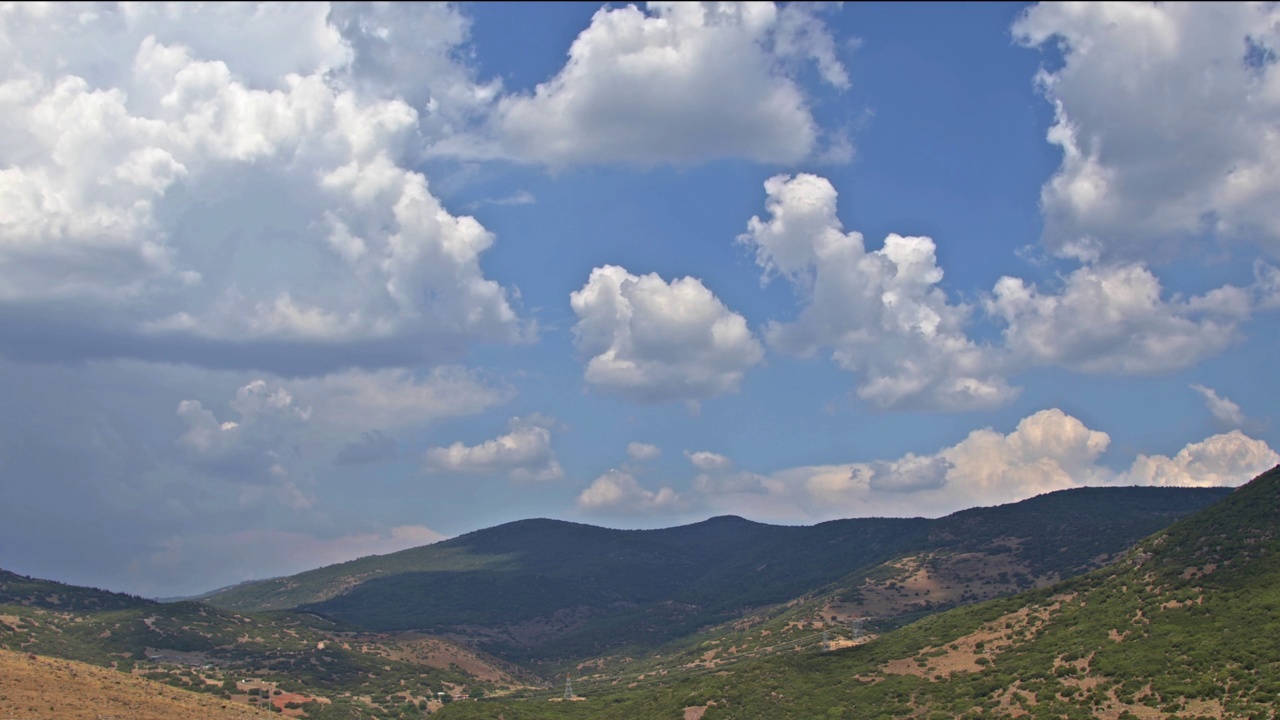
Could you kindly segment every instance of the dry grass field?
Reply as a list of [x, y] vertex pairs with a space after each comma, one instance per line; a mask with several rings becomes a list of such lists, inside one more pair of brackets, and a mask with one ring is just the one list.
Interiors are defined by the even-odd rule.
[[35, 656], [0, 650], [0, 720], [236, 720], [272, 717], [268, 713], [240, 704], [234, 704], [220, 698], [190, 692], [124, 673], [78, 662]]

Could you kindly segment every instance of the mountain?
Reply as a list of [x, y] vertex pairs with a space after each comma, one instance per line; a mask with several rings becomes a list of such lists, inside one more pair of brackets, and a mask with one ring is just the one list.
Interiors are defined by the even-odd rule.
[[[1064, 674], [1130, 662], [1123, 653], [1074, 672], [1060, 669], [1085, 657], [1061, 653], [1045, 672], [1018, 652], [1042, 659], [1037, 632], [1072, 612], [1074, 598], [1115, 574], [1145, 568], [1170, 582], [1207, 577], [1251, 593], [1255, 582], [1269, 583], [1270, 531], [1238, 533], [1236, 527], [1269, 527], [1277, 498], [1220, 489], [1098, 488], [1053, 493], [1012, 505], [968, 510], [940, 519], [871, 519], [835, 521], [808, 527], [771, 526], [727, 516], [665, 530], [622, 531], [548, 520], [523, 520], [421, 548], [217, 591], [210, 600], [166, 603], [0, 572], [0, 663], [24, 677], [49, 657], [47, 698], [67, 694], [57, 683], [89, 672], [64, 661], [81, 661], [141, 677], [89, 682], [81, 710], [134, 703], [143, 679], [201, 695], [230, 714], [266, 707], [312, 720], [408, 720], [436, 710], [448, 717], [818, 717], [832, 708], [868, 707], [892, 716], [939, 712], [947, 716], [965, 702], [987, 702], [997, 680], [1035, 694], [1074, 682]], [[1190, 589], [1159, 584], [1143, 592], [1142, 618], [1198, 601]], [[589, 700], [556, 706], [540, 700], [561, 696], [527, 667], [546, 677], [567, 669]], [[0, 708], [17, 697], [19, 714], [33, 712], [34, 680], [11, 693], [0, 690]], [[1153, 689], [1120, 684], [1114, 697], [1138, 710]], [[1115, 642], [1094, 620], [1071, 616], [1064, 624]], [[500, 702], [442, 704], [441, 696], [501, 697]], [[1267, 633], [1272, 628], [1254, 611], [1234, 615]], [[1261, 651], [1237, 656], [1241, 667], [1270, 657]], [[216, 717], [219, 713], [173, 709], [172, 717]], [[1125, 549], [1152, 531], [1169, 528], [1127, 554]], [[825, 635], [833, 647], [857, 645], [837, 652], [818, 653]], [[998, 596], [1005, 598], [939, 614], [944, 609]], [[894, 632], [886, 631], [924, 614], [932, 617]], [[1044, 694], [1044, 709], [1066, 704]], [[1006, 597], [1025, 587], [1040, 588], [1029, 595]], [[1124, 561], [1093, 572], [1119, 555]]]
[[[389, 555], [369, 557], [284, 578], [242, 584], [204, 597], [208, 603], [228, 610], [249, 611], [294, 608], [359, 630], [385, 632], [419, 630], [451, 634], [510, 661], [564, 663], [603, 655], [643, 652], [774, 605], [819, 595], [851, 614], [871, 598], [885, 627], [919, 615], [1044, 584], [1101, 566], [1140, 538], [1224, 497], [1229, 490], [1218, 488], [1084, 488], [1057, 492], [1009, 505], [963, 511], [941, 519], [848, 519], [808, 526], [774, 526], [723, 516], [692, 525], [658, 530], [614, 530], [554, 520], [519, 521]], [[904, 584], [922, 577], [924, 595], [902, 597]], [[876, 594], [880, 588], [895, 596], [890, 602]]]
[[735, 718], [1012, 718], [1123, 719], [1250, 718], [1274, 716], [1280, 685], [1280, 523], [1280, 470], [1278, 466], [1211, 506], [1144, 539], [1113, 564], [1043, 588], [934, 615], [868, 642], [824, 653], [816, 641], [770, 658], [721, 665], [713, 670], [574, 680], [583, 702], [548, 704], [546, 694], [522, 700], [457, 704], [444, 709], [441, 718], [634, 718], [638, 717]]

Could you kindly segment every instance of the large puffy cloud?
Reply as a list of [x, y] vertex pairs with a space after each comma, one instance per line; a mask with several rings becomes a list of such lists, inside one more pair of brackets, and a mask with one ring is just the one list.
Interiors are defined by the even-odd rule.
[[465, 54], [470, 31], [470, 20], [453, 5], [445, 3], [337, 3], [330, 6], [328, 24], [340, 34], [351, 55], [351, 61], [337, 70], [353, 86], [373, 97], [401, 97], [419, 112], [419, 126], [427, 144], [443, 141], [465, 131], [483, 119], [502, 90], [501, 80], [480, 81], [472, 68], [458, 61]]
[[1045, 492], [1104, 481], [1107, 472], [1094, 463], [1111, 441], [1106, 433], [1090, 430], [1082, 422], [1054, 408], [1025, 417], [1011, 433], [1003, 434], [991, 429], [977, 429], [956, 445], [927, 456], [909, 454], [900, 459], [811, 469], [798, 469], [785, 473], [800, 493], [800, 502], [832, 504], [862, 515], [880, 509], [895, 513], [943, 513], [964, 507], [1011, 502]]
[[1201, 442], [1189, 444], [1172, 457], [1157, 455], [1140, 455], [1121, 479], [1132, 484], [1190, 486], [1237, 485], [1280, 463], [1280, 456], [1263, 441], [1250, 438], [1237, 429], [1228, 433], [1214, 436]]
[[1067, 275], [1060, 292], [1044, 292], [1018, 278], [1002, 277], [985, 303], [988, 313], [1008, 324], [1002, 334], [1016, 366], [1051, 364], [1086, 372], [1149, 373], [1186, 368], [1225, 349], [1237, 338], [1239, 322], [1251, 315], [1252, 303], [1248, 291], [1228, 285], [1201, 296], [1180, 300], [1165, 300], [1158, 278], [1142, 264], [1098, 265], [1087, 264]]
[[510, 479], [519, 481], [532, 480], [553, 480], [563, 477], [563, 471], [551, 447], [551, 421], [547, 418], [535, 415], [510, 420], [509, 433], [470, 447], [459, 441], [445, 447], [429, 448], [424, 457], [424, 469], [430, 473], [445, 472], [483, 474], [507, 474]]
[[804, 356], [829, 347], [837, 365], [863, 375], [857, 394], [879, 406], [925, 406], [967, 409], [999, 405], [1015, 394], [993, 367], [990, 349], [971, 341], [964, 332], [972, 310], [967, 305], [950, 303], [939, 285], [944, 274], [937, 264], [934, 243], [928, 238], [890, 235], [880, 250], [867, 251], [861, 233], [844, 231], [836, 212], [837, 193], [828, 180], [813, 175], [776, 176], [766, 181], [768, 219], [753, 217], [739, 240], [753, 250], [767, 280], [777, 274], [792, 282], [804, 306], [798, 319], [791, 323], [769, 323], [765, 334], [773, 348]]
[[931, 238], [888, 235], [881, 250], [867, 251], [861, 233], [844, 231], [837, 215], [837, 193], [828, 180], [812, 175], [776, 176], [766, 181], [768, 219], [753, 216], [739, 241], [753, 250], [766, 282], [778, 275], [791, 282], [801, 302], [800, 316], [792, 322], [769, 322], [763, 334], [774, 349], [805, 357], [826, 348], [839, 366], [860, 375], [859, 396], [883, 408], [979, 409], [1004, 404], [1017, 394], [1006, 378], [1032, 367], [1050, 365], [1091, 373], [1149, 374], [1186, 368], [1223, 351], [1240, 337], [1240, 326], [1257, 312], [1275, 306], [1277, 269], [1263, 261], [1255, 263], [1253, 283], [1243, 287], [1228, 284], [1195, 296], [1167, 295], [1155, 274], [1142, 263], [1101, 259], [1096, 242], [1075, 246], [1077, 267], [1050, 290], [1016, 277], [1003, 276], [981, 300], [984, 317], [1002, 327], [1000, 344], [978, 344], [966, 334], [974, 308], [950, 301], [940, 286], [943, 276]]
[[1082, 421], [1053, 408], [1025, 417], [1009, 434], [988, 428], [975, 430], [957, 444], [926, 455], [908, 453], [901, 458], [831, 465], [790, 468], [758, 476], [752, 484], [727, 485], [703, 481], [694, 483], [697, 494], [686, 499], [720, 511], [745, 513], [753, 517], [802, 522], [852, 516], [938, 516], [969, 507], [1013, 502], [1047, 492], [1081, 486], [1116, 485], [1168, 485], [1187, 486], [1240, 485], [1280, 462], [1280, 456], [1265, 443], [1235, 431], [1189, 444], [1172, 457], [1140, 454], [1127, 469], [1118, 472], [1098, 462], [1110, 443], [1109, 434], [1088, 428]]
[[742, 316], [731, 311], [698, 280], [689, 276], [666, 283], [655, 273], [637, 277], [621, 267], [609, 265], [593, 269], [586, 286], [571, 294], [571, 307], [579, 319], [574, 328], [578, 350], [589, 358], [584, 376], [588, 383], [640, 402], [695, 401], [739, 390], [746, 371], [762, 360], [763, 350]]
[[[0, 52], [9, 55], [0, 78], [0, 334], [16, 352], [32, 355], [119, 355], [304, 373], [351, 365], [440, 360], [458, 354], [474, 341], [518, 342], [532, 331], [516, 317], [505, 289], [483, 276], [478, 260], [494, 239], [475, 219], [451, 215], [431, 193], [423, 175], [408, 168], [427, 129], [423, 116], [462, 91], [419, 86], [409, 98], [427, 103], [421, 111], [400, 98], [396, 74], [413, 63], [376, 53], [386, 9], [343, 8], [336, 27], [320, 6], [19, 6], [0, 9]], [[427, 54], [442, 63], [459, 32], [443, 32]], [[450, 88], [466, 86], [465, 71], [441, 75]], [[288, 41], [255, 39], [253, 33], [274, 30]]]
[[1280, 204], [1280, 74], [1275, 65], [1280, 44], [1280, 8], [1268, 3], [1046, 3], [1029, 8], [1012, 27], [1015, 38], [1027, 47], [1057, 43], [1063, 54], [1062, 67], [1042, 70], [1036, 81], [1056, 109], [1056, 121], [1047, 138], [1063, 150], [1062, 165], [1042, 191], [1048, 245], [1065, 253], [1082, 238], [1093, 238], [1107, 254], [1134, 257], [1166, 244], [1168, 239], [1212, 231], [1224, 237], [1255, 239], [1273, 254], [1280, 250], [1280, 220], [1272, 209]]
[[725, 157], [742, 157], [763, 162], [793, 162], [812, 155], [818, 148], [820, 132], [810, 112], [808, 98], [792, 78], [799, 63], [813, 61], [825, 83], [841, 90], [850, 84], [827, 30], [806, 6], [775, 7], [772, 3], [662, 3], [649, 3], [646, 11], [633, 6], [601, 9], [571, 46], [566, 67], [531, 94], [509, 95], [498, 102], [493, 122], [502, 152], [555, 165], [583, 162], [687, 163]]
[[1083, 422], [1055, 408], [1038, 412], [1020, 421], [1012, 433], [1005, 434], [989, 429], [973, 431], [960, 443], [939, 453], [952, 467], [947, 473], [947, 483], [956, 483], [956, 489], [967, 495], [972, 504], [989, 504], [1014, 500], [1040, 493], [1072, 486], [1099, 483], [1107, 477], [1106, 471], [1095, 463], [1110, 443], [1110, 437], [1104, 432], [1089, 429]]
[[7, 7], [0, 17], [5, 41], [0, 47], [4, 67], [33, 69], [57, 68], [60, 73], [84, 78], [96, 88], [117, 87], [128, 83], [134, 54], [148, 35], [189, 47], [202, 57], [222, 56], [232, 72], [259, 86], [281, 85], [287, 75], [333, 70], [347, 65], [353, 60], [350, 40], [329, 23], [330, 6], [322, 2], [300, 7], [285, 3], [214, 3], [204, 4], [162, 3], [70, 3], [59, 5]]

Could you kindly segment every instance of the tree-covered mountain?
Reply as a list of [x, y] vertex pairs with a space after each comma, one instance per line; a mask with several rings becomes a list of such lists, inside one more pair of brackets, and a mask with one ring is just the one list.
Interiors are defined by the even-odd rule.
[[1056, 492], [1011, 505], [968, 510], [940, 519], [847, 519], [806, 526], [772, 526], [729, 516], [661, 530], [616, 530], [553, 520], [518, 521], [390, 555], [369, 557], [288, 577], [239, 585], [206, 596], [207, 602], [226, 609], [248, 611], [294, 608], [366, 631], [422, 630], [460, 635], [491, 653], [516, 661], [574, 661], [615, 652], [642, 652], [768, 606], [826, 593], [849, 604], [875, 589], [865, 585], [903, 571], [902, 563], [915, 563], [964, 591], [944, 592], [876, 606], [883, 623], [1048, 583], [1095, 568], [1146, 535], [1225, 496], [1222, 488], [1086, 488]]
[[581, 718], [696, 717], [706, 720], [725, 718], [1044, 718], [1173, 719], [1274, 717], [1280, 695], [1280, 619], [1280, 468], [1275, 468], [1210, 507], [1143, 540], [1112, 565], [1043, 588], [934, 615], [861, 645], [827, 652], [814, 642], [807, 652], [790, 652], [766, 659], [723, 666], [711, 672], [683, 672], [575, 683], [585, 701], [552, 705], [543, 698], [457, 705], [445, 709], [442, 718]]
[[[1233, 711], [1261, 701], [1241, 683], [1272, 681], [1267, 674], [1232, 675], [1274, 661], [1256, 648], [1229, 655], [1227, 666], [1194, 650], [1197, 632], [1225, 632], [1196, 613], [1201, 602], [1269, 633], [1269, 599], [1259, 605], [1257, 587], [1275, 583], [1273, 523], [1280, 477], [1233, 493], [1228, 489], [1096, 488], [1057, 492], [1005, 506], [967, 510], [941, 519], [845, 519], [807, 527], [770, 526], [729, 516], [664, 530], [622, 531], [548, 520], [519, 521], [424, 547], [218, 591], [206, 602], [164, 603], [0, 572], [0, 648], [109, 666], [231, 702], [274, 707], [315, 719], [419, 718], [430, 710], [463, 717], [681, 717], [685, 711], [710, 717], [818, 717], [832, 708], [860, 718], [871, 707], [880, 714], [955, 717], [966, 702], [989, 715], [1022, 706], [1072, 717], [1163, 701], [1194, 685], [1185, 707]], [[568, 668], [589, 701], [552, 706], [544, 679]], [[1141, 687], [1114, 677], [1142, 671], [1157, 656], [1193, 669]], [[819, 654], [824, 634], [838, 648], [863, 629], [873, 634], [928, 614], [934, 616], [855, 648]], [[1135, 661], [1125, 653], [1072, 654], [1067, 644], [1103, 638], [1114, 645], [1141, 641]], [[1133, 619], [1152, 619], [1185, 608], [1178, 635]], [[506, 697], [498, 702], [440, 704], [441, 693]], [[1205, 677], [1234, 689], [1227, 695], [1207, 695]], [[1124, 554], [1134, 542], [1166, 526], [1168, 530]], [[944, 609], [1002, 596], [996, 601], [939, 614]], [[1015, 692], [992, 696], [998, 683], [1012, 684]], [[1121, 554], [1127, 561], [1094, 571]]]

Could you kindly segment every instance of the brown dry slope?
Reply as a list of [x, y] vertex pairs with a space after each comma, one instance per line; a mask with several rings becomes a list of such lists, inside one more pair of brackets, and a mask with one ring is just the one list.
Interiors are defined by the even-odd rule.
[[0, 720], [238, 720], [273, 717], [267, 713], [215, 697], [189, 692], [121, 672], [77, 662], [29, 655], [0, 650]]

